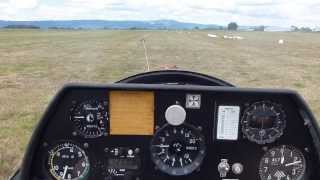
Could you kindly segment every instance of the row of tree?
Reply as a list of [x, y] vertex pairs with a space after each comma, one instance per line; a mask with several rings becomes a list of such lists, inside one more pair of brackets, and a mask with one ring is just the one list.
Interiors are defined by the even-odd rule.
[[[300, 28], [296, 26], [291, 26], [291, 31], [298, 32], [312, 32], [313, 30], [309, 27], [300, 27]], [[237, 23], [236, 22], [232, 22], [228, 24], [227, 29], [229, 30], [236, 31], [238, 28], [239, 27]], [[254, 31], [264, 31], [266, 27], [267, 26], [265, 26], [261, 25], [263, 26], [258, 26], [253, 28]]]
[[[238, 30], [238, 26], [239, 27], [237, 23], [236, 22], [232, 22], [228, 24], [227, 29], [228, 30], [234, 31]], [[253, 28], [253, 31], [264, 31], [266, 27], [262, 25], [263, 26], [258, 26]]]
[[296, 26], [291, 26], [291, 31], [298, 32], [312, 32], [313, 30], [311, 28], [307, 27], [300, 27], [300, 28]]
[[8, 25], [3, 28], [14, 29], [40, 29], [40, 27], [32, 25]]

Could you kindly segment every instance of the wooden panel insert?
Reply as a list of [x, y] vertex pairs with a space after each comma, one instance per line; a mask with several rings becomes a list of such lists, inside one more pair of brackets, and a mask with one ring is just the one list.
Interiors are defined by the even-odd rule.
[[154, 135], [154, 92], [144, 91], [111, 91], [110, 94], [110, 101], [109, 99], [110, 104], [109, 109], [110, 107], [110, 135]]

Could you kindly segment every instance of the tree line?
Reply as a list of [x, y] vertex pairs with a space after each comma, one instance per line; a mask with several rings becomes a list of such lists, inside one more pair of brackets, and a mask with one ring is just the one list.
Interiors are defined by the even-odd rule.
[[40, 27], [32, 25], [8, 25], [3, 28], [12, 29], [40, 29]]

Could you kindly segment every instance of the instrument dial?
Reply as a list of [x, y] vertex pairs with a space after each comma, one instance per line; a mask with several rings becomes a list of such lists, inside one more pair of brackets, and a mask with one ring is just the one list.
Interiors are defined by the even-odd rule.
[[73, 121], [78, 133], [86, 138], [96, 138], [106, 134], [107, 130], [108, 118], [108, 102], [106, 101], [101, 101], [89, 100], [91, 101], [86, 101], [80, 104], [73, 109], [72, 108], [72, 113], [70, 119]]
[[260, 162], [260, 166], [259, 171], [261, 180], [300, 180], [304, 179], [306, 172], [306, 161], [304, 156], [302, 152], [294, 147], [284, 145], [277, 147], [271, 149], [265, 153]]
[[260, 102], [257, 102], [253, 104], [245, 110], [243, 118], [241, 122], [242, 126], [242, 131], [245, 136], [251, 141], [261, 144], [271, 143], [278, 139], [278, 138], [282, 136], [284, 130], [286, 125], [286, 117], [285, 113], [280, 105], [273, 103], [269, 101], [264, 101]]
[[166, 125], [162, 128], [158, 130], [153, 139], [151, 145], [151, 149], [152, 159], [156, 166], [162, 171], [170, 175], [177, 176], [190, 174], [200, 166], [202, 162], [205, 155], [205, 140], [200, 131], [196, 128], [190, 125], [184, 124], [180, 126], [174, 126]]
[[56, 179], [61, 180], [77, 180], [84, 179], [88, 176], [90, 164], [89, 166], [89, 160], [84, 150], [83, 150], [78, 146], [72, 143], [66, 142], [58, 145], [51, 150], [49, 151], [48, 164], [48, 170], [52, 176]]

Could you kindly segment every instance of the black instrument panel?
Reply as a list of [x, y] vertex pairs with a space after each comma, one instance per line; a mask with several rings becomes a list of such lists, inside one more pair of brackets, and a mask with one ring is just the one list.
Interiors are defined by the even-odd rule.
[[[136, 179], [142, 180], [147, 179], [196, 179], [211, 180], [234, 179], [244, 180], [293, 179], [316, 179], [320, 176], [315, 169], [319, 167], [317, 150], [314, 144], [315, 139], [310, 128], [316, 128], [301, 115], [301, 110], [310, 113], [308, 109], [295, 93], [290, 91], [283, 91], [195, 86], [137, 85], [128, 85], [121, 84], [104, 86], [88, 86], [74, 85], [64, 88], [49, 108], [38, 128], [38, 133], [34, 136], [33, 148], [26, 153], [30, 153], [29, 175], [34, 179]], [[121, 92], [121, 99], [129, 98], [125, 107], [132, 103], [136, 106], [137, 110], [118, 111], [120, 99], [115, 103], [113, 92]], [[130, 125], [143, 129], [136, 133], [128, 132]], [[140, 115], [143, 108], [150, 110], [145, 113], [151, 113], [152, 117]], [[135, 125], [139, 120], [146, 123]], [[141, 103], [135, 98], [141, 98]], [[153, 131], [148, 131], [151, 126]]]

